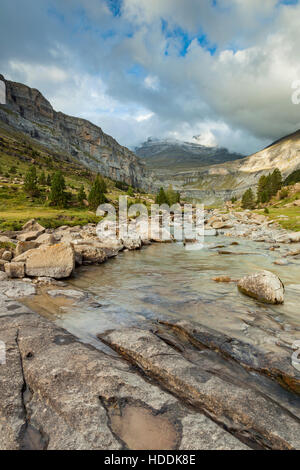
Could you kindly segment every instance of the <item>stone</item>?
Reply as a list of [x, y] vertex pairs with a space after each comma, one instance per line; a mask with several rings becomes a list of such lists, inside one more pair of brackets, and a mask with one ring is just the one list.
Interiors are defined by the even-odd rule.
[[15, 253], [15, 257], [17, 257], [28, 251], [39, 247], [39, 244], [35, 241], [19, 241], [16, 246]]
[[24, 263], [20, 262], [13, 262], [5, 264], [5, 271], [9, 278], [24, 278], [25, 274], [25, 267]]
[[204, 236], [217, 236], [218, 234], [217, 230], [212, 228], [210, 229], [206, 229], [205, 227], [204, 232]]
[[250, 448], [210, 418], [186, 405], [180, 400], [153, 383], [147, 381], [133, 370], [130, 364], [90, 346], [83, 344], [70, 334], [52, 323], [32, 313], [0, 318], [0, 340], [7, 343], [7, 361], [5, 366], [0, 366], [0, 450], [24, 449], [33, 450], [120, 450], [125, 448], [129, 450], [170, 450], [174, 449], [191, 450], [204, 450], [225, 449], [245, 450]]
[[38, 237], [45, 232], [46, 229], [33, 219], [29, 221], [22, 227], [22, 231], [17, 236], [17, 240], [22, 241], [30, 241], [34, 240]]
[[81, 245], [73, 245], [77, 264], [101, 264], [107, 260], [107, 255], [105, 249], [95, 244], [94, 245], [84, 244], [86, 245], [79, 244]]
[[[202, 350], [197, 353], [187, 347], [179, 351], [177, 347], [173, 347], [170, 339], [165, 340], [160, 338], [160, 330], [149, 331], [144, 329], [131, 327], [107, 332], [98, 336], [103, 342], [111, 347], [130, 363], [138, 367], [146, 376], [150, 380], [154, 380], [174, 395], [210, 417], [221, 426], [234, 430], [235, 436], [244, 436], [246, 442], [255, 442], [260, 446], [276, 449], [298, 449], [300, 445], [299, 424], [298, 416], [283, 409], [280, 403], [270, 399], [258, 390], [255, 385], [246, 387], [244, 382], [240, 380], [234, 380], [223, 359], [218, 359], [215, 352]], [[252, 379], [245, 370], [244, 381]], [[189, 350], [194, 360], [188, 360]]]
[[56, 243], [56, 239], [53, 234], [49, 234], [45, 233], [41, 235], [36, 239], [36, 243], [39, 244], [43, 244], [52, 245]]
[[13, 243], [11, 239], [9, 237], [5, 236], [1, 235], [3, 236], [0, 236], [0, 243]]
[[82, 300], [86, 298], [87, 297], [87, 293], [82, 291], [67, 289], [63, 289], [65, 290], [51, 290], [47, 292], [49, 296], [54, 298], [59, 297], [63, 297], [74, 300]]
[[31, 296], [36, 294], [36, 290], [35, 286], [29, 283], [20, 281], [15, 281], [11, 286], [11, 282], [10, 280], [9, 287], [5, 292], [5, 295], [10, 298], [22, 298]]
[[13, 256], [11, 252], [12, 251], [4, 251], [4, 253], [2, 255], [2, 259], [6, 261], [10, 261], [11, 260]]
[[275, 260], [274, 263], [275, 265], [284, 266], [288, 265], [289, 264], [287, 260], [285, 259], [277, 259], [279, 260]]
[[229, 276], [224, 275], [222, 276], [218, 276], [212, 279], [214, 281], [220, 283], [224, 283], [237, 282], [237, 281], [230, 278]]
[[295, 243], [300, 242], [300, 232], [296, 232], [294, 233], [290, 233], [289, 236], [289, 240], [293, 243]]
[[31, 250], [26, 260], [26, 275], [33, 277], [52, 277], [56, 279], [66, 278], [71, 275], [75, 267], [75, 253], [73, 247], [69, 244], [60, 243], [55, 245], [49, 246], [43, 245], [35, 250]]
[[284, 301], [284, 286], [281, 280], [276, 275], [271, 272], [267, 271], [263, 271], [250, 275], [246, 276], [238, 281], [238, 289], [244, 294], [254, 298], [264, 303], [275, 304], [282, 304]]
[[4, 272], [1, 272], [0, 270], [0, 282], [1, 282], [8, 279], [8, 275]]

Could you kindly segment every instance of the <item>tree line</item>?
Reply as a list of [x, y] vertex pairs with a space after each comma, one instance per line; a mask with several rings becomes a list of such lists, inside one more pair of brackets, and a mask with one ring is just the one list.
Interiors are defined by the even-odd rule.
[[264, 204], [270, 201], [272, 197], [276, 195], [278, 191], [282, 188], [283, 184], [282, 174], [281, 174], [280, 170], [276, 168], [273, 172], [266, 175], [261, 176], [258, 183], [256, 198], [252, 189], [250, 188], [243, 194], [242, 199], [242, 207], [245, 209], [253, 209], [260, 203]]
[[[49, 201], [50, 205], [62, 208], [66, 207], [71, 200], [73, 195], [70, 192], [66, 191], [66, 184], [64, 176], [60, 170], [46, 176], [44, 170], [38, 177], [35, 165], [31, 166], [25, 175], [24, 184], [24, 192], [33, 198], [40, 196], [40, 187], [48, 186], [50, 188], [49, 197]], [[108, 201], [105, 195], [107, 192], [107, 186], [105, 180], [101, 175], [97, 175], [87, 196], [84, 186], [81, 185], [76, 195], [76, 201], [80, 206], [84, 206], [84, 201], [87, 200], [91, 209], [96, 210], [99, 205]]]

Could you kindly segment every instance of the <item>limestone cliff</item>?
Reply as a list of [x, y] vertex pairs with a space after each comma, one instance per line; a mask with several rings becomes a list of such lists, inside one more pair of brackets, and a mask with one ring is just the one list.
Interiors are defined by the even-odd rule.
[[6, 86], [6, 105], [0, 105], [0, 120], [17, 130], [21, 131], [48, 148], [63, 155], [70, 155], [88, 168], [113, 179], [123, 181], [136, 187], [146, 188], [150, 185], [143, 162], [130, 150], [122, 146], [114, 139], [105, 133], [97, 126], [86, 120], [70, 116], [54, 110], [52, 106], [39, 91], [19, 83], [6, 80], [1, 74], [0, 80], [4, 81]]

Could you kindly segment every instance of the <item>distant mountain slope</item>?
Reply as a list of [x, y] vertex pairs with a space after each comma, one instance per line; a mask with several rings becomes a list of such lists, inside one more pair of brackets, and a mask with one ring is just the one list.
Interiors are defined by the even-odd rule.
[[211, 147], [205, 146], [195, 142], [186, 142], [173, 139], [160, 139], [150, 138], [145, 142], [135, 149], [135, 153], [146, 161], [147, 166], [152, 169], [160, 169], [167, 168], [173, 171], [175, 169], [187, 169], [216, 164], [243, 158], [243, 155], [235, 153], [230, 153], [226, 148]]
[[130, 150], [122, 146], [114, 139], [105, 133], [97, 126], [83, 119], [69, 116], [55, 111], [51, 105], [38, 90], [29, 87], [22, 84], [6, 80], [0, 74], [0, 80], [4, 81], [6, 88], [6, 105], [0, 105], [0, 120], [11, 128], [23, 133], [54, 152], [62, 154], [62, 158], [68, 155], [90, 169], [115, 180], [123, 181], [133, 186], [146, 188], [148, 185], [144, 163]]
[[183, 196], [199, 200], [206, 204], [210, 204], [220, 201], [228, 200], [233, 196], [241, 196], [245, 190], [251, 187], [256, 191], [256, 187], [260, 176], [268, 173], [276, 168], [280, 169], [284, 177], [286, 177], [295, 170], [300, 168], [300, 130], [276, 141], [264, 149], [254, 154], [244, 158], [213, 165], [187, 168], [178, 168], [166, 167], [156, 170], [156, 178], [155, 183], [157, 187], [172, 184], [176, 190], [180, 190]]

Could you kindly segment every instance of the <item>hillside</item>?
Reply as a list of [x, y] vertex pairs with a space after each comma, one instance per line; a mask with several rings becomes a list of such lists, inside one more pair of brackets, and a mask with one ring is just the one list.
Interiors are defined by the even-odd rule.
[[244, 158], [213, 165], [200, 167], [196, 167], [184, 170], [180, 169], [174, 171], [169, 169], [162, 169], [157, 172], [156, 177], [156, 186], [165, 185], [172, 183], [175, 189], [181, 191], [184, 197], [200, 200], [206, 204], [213, 204], [231, 199], [234, 196], [240, 197], [249, 187], [255, 188], [259, 179], [263, 174], [267, 174], [276, 168], [280, 170], [284, 178], [295, 170], [300, 168], [300, 130], [274, 142], [264, 149], [254, 154]]
[[226, 148], [210, 147], [198, 144], [196, 136], [193, 142], [188, 142], [172, 139], [160, 139], [150, 138], [138, 147], [135, 148], [135, 153], [146, 161], [147, 167], [153, 170], [158, 169], [171, 169], [171, 171], [189, 169], [202, 166], [212, 165], [243, 158], [242, 154], [230, 153]]
[[1, 74], [0, 80], [4, 81], [6, 86], [6, 105], [0, 105], [0, 122], [21, 133], [32, 138], [36, 142], [56, 153], [63, 161], [76, 161], [92, 171], [98, 172], [114, 180], [123, 181], [132, 186], [145, 188], [149, 183], [146, 178], [146, 174], [143, 162], [130, 150], [122, 146], [110, 136], [104, 133], [102, 129], [86, 120], [66, 115], [55, 111], [47, 99], [37, 90], [22, 84], [6, 80]]

